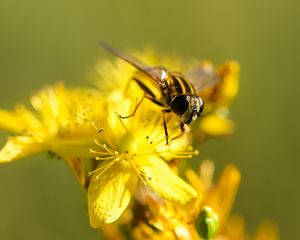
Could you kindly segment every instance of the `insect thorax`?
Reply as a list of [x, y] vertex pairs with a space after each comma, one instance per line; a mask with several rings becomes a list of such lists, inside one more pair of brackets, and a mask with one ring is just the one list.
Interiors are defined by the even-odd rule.
[[180, 95], [195, 95], [195, 91], [193, 86], [185, 79], [183, 75], [177, 72], [170, 72], [167, 80], [168, 86], [168, 92], [167, 94], [169, 99], [170, 97], [171, 101], [175, 96]]

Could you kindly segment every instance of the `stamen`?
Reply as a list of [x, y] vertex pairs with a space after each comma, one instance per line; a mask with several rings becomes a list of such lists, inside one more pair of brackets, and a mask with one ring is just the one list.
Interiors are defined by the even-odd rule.
[[98, 128], [93, 120], [92, 122], [91, 120], [91, 124], [96, 130], [96, 131], [100, 133], [101, 132], [105, 130], [102, 128]]
[[194, 155], [198, 155], [199, 152], [197, 150], [193, 151], [186, 150], [188, 151], [177, 151], [161, 152], [157, 151], [157, 155], [158, 154], [162, 157], [167, 157], [178, 158], [182, 158], [182, 159], [186, 158], [190, 158]]
[[116, 158], [116, 156], [110, 156], [108, 157], [95, 157], [95, 160], [103, 160], [101, 161], [107, 160], [111, 160]]
[[107, 147], [106, 144], [102, 144], [100, 143], [95, 139], [94, 141], [96, 144], [97, 145], [108, 152], [112, 154], [113, 154], [117, 155], [118, 153], [118, 152], [113, 150], [113, 149]]
[[85, 115], [84, 111], [82, 114], [84, 116], [80, 116], [79, 113], [75, 113], [75, 116], [82, 120], [82, 121], [86, 121], [88, 120], [84, 117]]
[[89, 122], [96, 130], [96, 131], [100, 133], [101, 132], [105, 130], [102, 128], [98, 128], [95, 123], [96, 122], [89, 120], [90, 119], [86, 118], [86, 114], [87, 113], [83, 112], [81, 117], [79, 114], [79, 113], [74, 114], [77, 116], [75, 117], [77, 117], [81, 119], [81, 120], [85, 122]]
[[150, 138], [148, 135], [147, 135], [144, 142], [142, 143], [144, 144], [139, 147], [142, 149], [147, 149], [148, 147], [149, 146], [145, 146], [150, 143], [151, 145], [152, 143], [152, 141], [149, 142]]
[[150, 180], [145, 173], [137, 168], [135, 164], [131, 161], [130, 162], [131, 164], [137, 173], [138, 176], [144, 185], [147, 185], [147, 183], [145, 179], [146, 178], [148, 178], [148, 180]]
[[103, 155], [116, 155], [109, 152], [102, 152], [91, 149], [89, 149], [90, 153], [98, 154]]
[[92, 175], [92, 174], [97, 172], [100, 171], [100, 172], [97, 176], [99, 177], [100, 176], [112, 166], [118, 161], [119, 161], [119, 158], [116, 158], [116, 159], [103, 166], [99, 167], [94, 170], [89, 172], [88, 174], [89, 176]]
[[[164, 144], [165, 146], [166, 142], [166, 141], [164, 133], [161, 135], [164, 137], [158, 137], [157, 136], [157, 141], [154, 142], [152, 141], [151, 140], [152, 144], [157, 145]], [[172, 140], [173, 139], [169, 139], [169, 145], [170, 145], [171, 141], [170, 140]], [[155, 139], [156, 139], [156, 138], [152, 137]]]

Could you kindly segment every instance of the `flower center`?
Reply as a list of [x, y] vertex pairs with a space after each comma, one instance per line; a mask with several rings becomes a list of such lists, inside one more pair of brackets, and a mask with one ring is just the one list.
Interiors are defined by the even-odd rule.
[[128, 162], [131, 160], [133, 160], [136, 156], [136, 154], [130, 153], [127, 149], [126, 151], [118, 156], [120, 156], [120, 160], [121, 159]]
[[96, 145], [98, 145], [104, 151], [96, 151], [92, 149], [90, 149], [90, 153], [101, 155], [94, 158], [97, 160], [100, 160], [108, 162], [99, 166], [94, 170], [89, 173], [89, 175], [90, 175], [97, 172], [98, 177], [115, 164], [120, 163], [121, 163], [127, 166], [130, 165], [136, 172], [142, 183], [146, 185], [147, 183], [145, 179], [149, 179], [145, 174], [145, 173], [138, 168], [134, 161], [131, 161], [136, 158], [136, 154], [131, 152], [133, 152], [134, 151], [124, 150], [125, 149], [129, 149], [125, 147], [132, 147], [132, 144], [130, 144], [130, 140], [134, 140], [131, 136], [130, 139], [129, 139], [125, 137], [123, 142], [124, 144], [120, 143], [120, 149], [123, 150], [120, 154], [118, 151], [115, 151], [104, 144], [100, 144], [96, 139], [95, 141]]

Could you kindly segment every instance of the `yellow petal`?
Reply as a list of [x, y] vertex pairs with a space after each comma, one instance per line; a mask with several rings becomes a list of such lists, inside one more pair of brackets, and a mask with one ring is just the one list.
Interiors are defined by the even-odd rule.
[[205, 109], [209, 109], [209, 106], [211, 102], [215, 106], [228, 106], [232, 101], [234, 99], [238, 92], [239, 86], [239, 66], [238, 62], [234, 61], [228, 61], [220, 66], [218, 69], [218, 73], [220, 80], [214, 87], [205, 89], [201, 93], [201, 97], [203, 97], [205, 102], [206, 102], [206, 106]]
[[[91, 226], [95, 228], [99, 228], [103, 223], [110, 223], [116, 221], [124, 211], [127, 207], [130, 201], [131, 197], [136, 189], [138, 181], [138, 177], [135, 170], [130, 166], [126, 166], [122, 163], [116, 163], [104, 172], [99, 169], [91, 176], [91, 178], [88, 189], [88, 198], [90, 222]], [[103, 167], [106, 163], [99, 166]]]
[[269, 220], [264, 220], [266, 221], [262, 222], [258, 228], [254, 237], [254, 240], [277, 240], [280, 238], [279, 235], [279, 231], [277, 226], [274, 222]]
[[146, 176], [146, 180], [150, 187], [157, 193], [166, 199], [180, 204], [184, 204], [190, 201], [198, 195], [196, 191], [192, 187], [173, 172], [170, 168], [162, 159], [157, 157], [153, 155], [145, 158], [137, 163], [138, 167]]
[[85, 177], [84, 164], [84, 160], [81, 158], [77, 157], [68, 157], [68, 156], [64, 158], [75, 175], [81, 186], [84, 186], [85, 182]]
[[219, 104], [223, 106], [228, 106], [229, 104], [237, 94], [238, 93], [239, 83], [239, 74], [240, 70], [238, 62], [234, 61], [229, 61], [221, 66], [219, 70], [220, 75], [223, 80], [223, 84], [221, 89], [220, 91], [220, 95]]
[[[226, 235], [226, 239], [239, 240], [249, 240], [248, 236], [247, 238], [246, 235], [246, 228], [244, 219], [241, 216], [237, 215], [232, 215], [228, 220], [225, 227], [224, 232], [225, 237]], [[223, 224], [224, 226], [224, 223], [221, 223], [221, 225]], [[224, 227], [223, 225], [222, 227]]]
[[210, 205], [216, 212], [219, 216], [220, 221], [221, 225], [221, 228], [223, 228], [227, 218], [231, 210], [232, 205], [239, 185], [241, 177], [240, 171], [233, 165], [228, 165], [225, 169], [218, 182], [215, 188], [208, 194], [208, 198], [205, 200], [205, 204]]
[[[189, 212], [198, 213], [199, 213], [202, 206], [201, 204], [205, 188], [203, 183], [199, 177], [194, 170], [190, 169], [188, 169], [185, 173], [186, 176], [188, 181], [194, 188], [197, 191], [198, 195], [197, 199], [191, 204], [186, 206], [188, 211], [189, 210], [191, 211]], [[190, 206], [190, 210], [189, 208]]]
[[122, 233], [122, 232], [118, 226], [119, 225], [113, 224], [108, 224], [101, 227], [101, 232], [103, 237], [101, 238], [105, 239], [122, 240], [126, 240]]
[[17, 114], [13, 112], [4, 110], [0, 110], [0, 128], [3, 129], [14, 132], [19, 132], [21, 131], [23, 127], [20, 123], [20, 120]]
[[[191, 185], [192, 185], [201, 197], [202, 197], [202, 196], [204, 192], [204, 185], [200, 178], [199, 177], [194, 170], [190, 169], [188, 169], [185, 174], [186, 174], [186, 176]], [[198, 197], [199, 199], [199, 196]]]
[[39, 131], [41, 130], [41, 125], [39, 121], [36, 117], [32, 112], [22, 105], [17, 105], [14, 111], [0, 110], [0, 128], [6, 130], [16, 133], [21, 134], [27, 133], [34, 130]]
[[221, 112], [223, 111], [217, 111], [213, 113], [202, 118], [200, 122], [200, 130], [211, 136], [215, 137], [227, 135], [231, 134], [234, 130], [234, 123], [232, 120], [228, 119], [226, 115]]
[[0, 152], [0, 163], [3, 163], [12, 161], [34, 154], [41, 152], [44, 150], [44, 146], [41, 144], [36, 142], [33, 138], [29, 137], [22, 136], [19, 136], [15, 137], [11, 137], [7, 142]]

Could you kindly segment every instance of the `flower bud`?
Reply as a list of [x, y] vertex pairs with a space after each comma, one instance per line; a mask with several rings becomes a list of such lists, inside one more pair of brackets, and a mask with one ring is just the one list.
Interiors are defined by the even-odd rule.
[[218, 215], [214, 212], [212, 208], [208, 206], [204, 206], [200, 212], [195, 224], [197, 231], [201, 238], [206, 239], [210, 239], [215, 235], [218, 230], [219, 224], [219, 220]]

